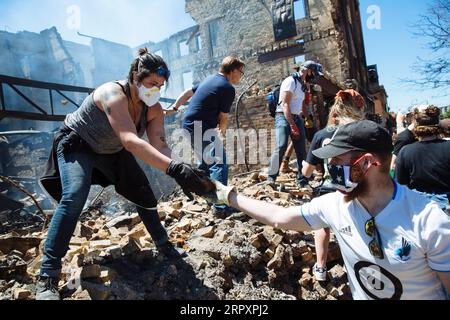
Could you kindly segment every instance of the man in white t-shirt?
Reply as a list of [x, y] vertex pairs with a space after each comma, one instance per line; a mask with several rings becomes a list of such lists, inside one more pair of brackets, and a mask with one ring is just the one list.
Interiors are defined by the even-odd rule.
[[322, 159], [331, 158], [329, 170], [337, 191], [315, 199], [300, 207], [284, 208], [238, 195], [232, 188], [224, 187], [217, 183], [217, 201], [228, 203], [263, 223], [287, 230], [307, 231], [330, 227], [338, 240], [347, 271], [353, 299], [420, 299], [439, 300], [446, 299], [446, 291], [450, 293], [450, 218], [439, 208], [438, 204], [398, 184], [390, 178], [389, 171], [392, 148], [391, 136], [386, 130], [372, 121], [362, 120], [338, 128], [329, 144], [314, 151], [314, 155]]
[[269, 168], [268, 179], [268, 183], [274, 183], [278, 175], [283, 156], [287, 150], [289, 136], [291, 136], [297, 158], [298, 170], [297, 182], [302, 187], [306, 186], [308, 182], [301, 172], [302, 168], [302, 162], [306, 157], [306, 136], [304, 124], [302, 118], [302, 107], [308, 82], [312, 81], [316, 77], [322, 75], [321, 71], [322, 69], [321, 65], [311, 61], [305, 61], [300, 67], [300, 71], [286, 78], [281, 84], [279, 102], [276, 111], [275, 120], [276, 140], [277, 144], [272, 154]]

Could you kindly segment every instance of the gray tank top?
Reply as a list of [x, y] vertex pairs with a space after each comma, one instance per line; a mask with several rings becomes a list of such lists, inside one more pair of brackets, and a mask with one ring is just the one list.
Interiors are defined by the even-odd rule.
[[[106, 114], [97, 107], [94, 101], [94, 91], [85, 99], [80, 108], [73, 113], [67, 115], [65, 121], [65, 125], [78, 134], [83, 140], [87, 142], [94, 152], [101, 154], [113, 154], [122, 150], [123, 146], [120, 140], [114, 131], [108, 119]], [[136, 130], [140, 138], [144, 135], [146, 128], [148, 108], [144, 106], [144, 110], [141, 111], [141, 116]], [[130, 101], [129, 95], [123, 85], [118, 82], [114, 82], [121, 86], [123, 91]]]

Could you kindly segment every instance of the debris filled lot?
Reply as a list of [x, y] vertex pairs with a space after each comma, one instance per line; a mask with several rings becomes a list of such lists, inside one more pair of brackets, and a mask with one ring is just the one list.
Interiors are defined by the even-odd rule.
[[[103, 214], [102, 209], [91, 207], [84, 211], [71, 240], [69, 250], [64, 260], [63, 274], [60, 283], [62, 298], [68, 300], [162, 299], [207, 299], [292, 300], [296, 299], [319, 300], [351, 299], [350, 291], [338, 246], [332, 234], [328, 257], [328, 282], [317, 282], [312, 275], [312, 267], [315, 263], [314, 234], [282, 230], [263, 225], [242, 213], [235, 213], [227, 217], [214, 216], [209, 205], [201, 197], [189, 202], [182, 194], [175, 193], [161, 200], [158, 206], [160, 218], [168, 231], [173, 249], [158, 251], [137, 214], [130, 210], [131, 206], [117, 204], [117, 212], [111, 216]], [[3, 211], [0, 228], [5, 231], [0, 237], [0, 300], [25, 300], [34, 298], [35, 281], [40, 265], [46, 233], [44, 222], [24, 216], [9, 216]], [[267, 177], [263, 173], [255, 172], [235, 177], [230, 183], [246, 196], [284, 206], [299, 205], [311, 199], [313, 194], [295, 187], [295, 173], [281, 175], [277, 182], [282, 186], [276, 190], [263, 183]], [[9, 227], [12, 219], [24, 220], [15, 229]]]

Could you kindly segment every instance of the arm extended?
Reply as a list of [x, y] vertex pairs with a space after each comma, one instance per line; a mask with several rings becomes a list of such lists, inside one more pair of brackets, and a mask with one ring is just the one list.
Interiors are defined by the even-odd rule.
[[109, 121], [114, 131], [121, 141], [124, 148], [147, 164], [160, 170], [165, 173], [171, 161], [169, 157], [163, 154], [150, 144], [138, 137], [135, 126], [128, 111], [128, 101], [126, 97], [117, 85], [113, 84], [108, 84], [103, 86], [96, 92], [98, 99], [97, 99], [103, 110], [106, 114]]
[[304, 218], [301, 216], [300, 207], [295, 207], [285, 208], [261, 201], [252, 199], [238, 194], [232, 191], [229, 195], [229, 204], [233, 207], [243, 211], [248, 215], [262, 223], [286, 230], [306, 231], [310, 231], [312, 230]]

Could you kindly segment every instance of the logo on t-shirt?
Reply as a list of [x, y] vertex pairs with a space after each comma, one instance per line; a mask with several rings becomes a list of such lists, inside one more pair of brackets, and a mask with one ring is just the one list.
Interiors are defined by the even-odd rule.
[[394, 254], [396, 258], [402, 261], [408, 261], [411, 257], [411, 243], [410, 243], [403, 237], [402, 236], [401, 247], [394, 250]]
[[403, 293], [403, 287], [399, 279], [387, 270], [380, 266], [370, 262], [364, 261], [360, 261], [354, 265], [354, 272], [359, 285], [366, 295], [375, 300], [381, 299], [396, 300], [400, 300]]
[[351, 226], [346, 226], [348, 227], [345, 227], [339, 230], [339, 232], [348, 236], [353, 236], [351, 229]]

